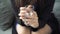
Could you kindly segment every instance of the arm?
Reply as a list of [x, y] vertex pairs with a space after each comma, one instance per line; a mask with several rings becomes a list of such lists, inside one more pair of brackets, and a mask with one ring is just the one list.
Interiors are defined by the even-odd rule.
[[53, 10], [53, 8], [55, 0], [48, 0], [47, 2], [46, 0], [46, 5], [43, 10], [42, 13], [42, 15], [41, 15], [43, 19], [47, 20], [48, 18], [49, 16], [50, 18], [50, 14]]
[[[39, 30], [39, 28], [42, 28], [45, 24], [45, 22], [50, 16], [51, 11], [52, 13], [53, 7], [55, 0], [46, 0], [45, 3], [46, 1], [45, 7], [41, 6], [43, 7], [42, 11], [41, 8], [40, 7], [36, 8], [37, 12], [39, 18], [38, 21], [39, 19], [39, 27], [35, 28], [31, 27], [32, 30], [35, 31]], [[41, 11], [42, 12], [39, 12], [37, 11]], [[39, 10], [39, 9], [40, 9], [41, 10]], [[41, 14], [40, 15], [40, 13], [41, 13]]]

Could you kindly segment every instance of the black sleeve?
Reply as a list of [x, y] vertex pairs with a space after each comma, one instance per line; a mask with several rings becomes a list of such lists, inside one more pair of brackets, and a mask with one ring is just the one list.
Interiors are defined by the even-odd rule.
[[46, 1], [46, 6], [44, 8], [42, 12], [41, 17], [44, 21], [45, 18], [45, 20], [49, 20], [47, 19], [49, 18], [51, 13], [53, 10], [53, 8], [55, 0], [46, 0], [45, 3]]
[[[53, 11], [54, 4], [55, 0], [46, 0], [46, 5], [45, 8], [44, 8], [41, 16], [42, 16], [42, 20], [48, 21], [47, 24], [52, 28], [53, 31], [52, 31], [52, 34], [59, 34], [59, 30], [58, 30], [59, 28], [58, 26], [59, 26], [57, 19], [55, 17], [51, 12]], [[49, 21], [48, 20], [49, 20]]]
[[[39, 30], [40, 28], [44, 27], [45, 23], [49, 19], [51, 11], [52, 12], [55, 0], [45, 0], [45, 3], [46, 3], [45, 7], [41, 10], [41, 8], [39, 6], [35, 5], [36, 7], [35, 7], [39, 18], [38, 22], [39, 21], [39, 27], [36, 28], [31, 27], [31, 29], [32, 31], [36, 31]], [[40, 13], [42, 14], [40, 15]], [[38, 11], [40, 11], [38, 12]], [[39, 9], [40, 9], [40, 10]], [[42, 13], [41, 12], [42, 12]]]

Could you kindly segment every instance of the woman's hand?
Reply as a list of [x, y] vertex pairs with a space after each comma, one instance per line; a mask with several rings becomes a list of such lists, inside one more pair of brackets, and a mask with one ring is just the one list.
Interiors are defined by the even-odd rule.
[[29, 7], [20, 7], [20, 13], [17, 15], [21, 16], [18, 18], [23, 20], [21, 21], [23, 21], [25, 25], [34, 27], [35, 28], [39, 26], [37, 13], [33, 10], [32, 5], [27, 6]]

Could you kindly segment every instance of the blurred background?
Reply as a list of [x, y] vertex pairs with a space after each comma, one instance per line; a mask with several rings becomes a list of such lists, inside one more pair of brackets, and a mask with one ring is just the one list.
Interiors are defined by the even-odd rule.
[[56, 0], [54, 6], [53, 12], [55, 15], [59, 22], [59, 30], [60, 28], [60, 0]]
[[[59, 22], [60, 25], [60, 22], [60, 0], [56, 0], [54, 6], [53, 12], [58, 20]], [[0, 30], [0, 34], [12, 34], [12, 28], [8, 29], [9, 30], [2, 32], [4, 31]], [[10, 6], [10, 10], [12, 8], [11, 5], [11, 4], [10, 0], [7, 1], [9, 6]], [[60, 28], [60, 26], [59, 26], [59, 30]]]

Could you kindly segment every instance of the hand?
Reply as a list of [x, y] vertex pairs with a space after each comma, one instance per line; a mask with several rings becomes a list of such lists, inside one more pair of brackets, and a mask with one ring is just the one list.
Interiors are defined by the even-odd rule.
[[[28, 7], [22, 7], [20, 8], [20, 13], [19, 13], [20, 18], [19, 19], [22, 19], [23, 22], [24, 22], [25, 25], [27, 25], [27, 26], [31, 26], [35, 28], [38, 27], [40, 25], [38, 24], [38, 16], [37, 16], [37, 13], [32, 9], [32, 6], [30, 5]], [[29, 14], [31, 14], [29, 15]], [[32, 12], [31, 11], [32, 11]], [[31, 13], [30, 12], [31, 12]]]

